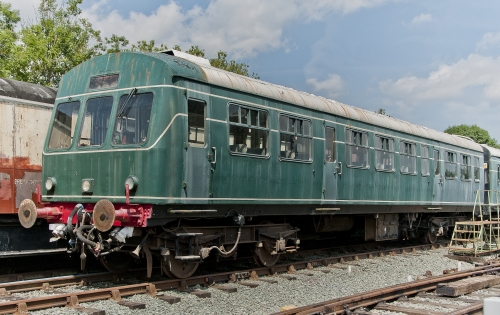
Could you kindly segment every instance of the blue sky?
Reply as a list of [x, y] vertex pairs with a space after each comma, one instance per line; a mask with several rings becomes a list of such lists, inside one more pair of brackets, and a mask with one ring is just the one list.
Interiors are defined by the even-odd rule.
[[[490, 132], [491, 136], [500, 141], [500, 125], [497, 113], [500, 109], [500, 7], [499, 1], [431, 0], [256, 0], [187, 0], [182, 1], [154, 0], [84, 0], [82, 6], [85, 15], [103, 36], [124, 35], [132, 42], [153, 39], [170, 47], [178, 43], [184, 50], [195, 44], [205, 49], [208, 57], [213, 57], [219, 49], [227, 51], [231, 58], [250, 65], [250, 71], [257, 72], [263, 80], [334, 99], [347, 104], [375, 111], [382, 107], [391, 116], [441, 131], [454, 124], [477, 124]], [[39, 0], [0, 0], [12, 3], [13, 7], [20, 10], [23, 18], [32, 17]]]

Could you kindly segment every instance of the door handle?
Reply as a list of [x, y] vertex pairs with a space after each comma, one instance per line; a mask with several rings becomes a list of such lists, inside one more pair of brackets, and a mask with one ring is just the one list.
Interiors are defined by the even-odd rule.
[[211, 151], [212, 149], [214, 156], [213, 154], [214, 158], [213, 161], [210, 163], [213, 165], [217, 164], [216, 163], [216, 147], [211, 147]]
[[338, 162], [338, 165], [336, 167], [336, 174], [341, 175], [342, 173], [342, 162]]

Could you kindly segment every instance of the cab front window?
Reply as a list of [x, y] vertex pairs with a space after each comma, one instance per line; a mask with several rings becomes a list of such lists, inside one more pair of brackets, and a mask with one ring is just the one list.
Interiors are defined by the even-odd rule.
[[57, 105], [57, 108], [49, 138], [48, 149], [70, 148], [75, 132], [76, 122], [78, 117], [78, 113], [80, 108], [80, 101], [72, 101], [74, 102], [61, 103]]
[[113, 99], [110, 95], [106, 97], [92, 98], [87, 101], [79, 143], [79, 146], [99, 146], [104, 143], [109, 123], [110, 115], [113, 103]]
[[127, 95], [122, 95], [119, 100], [117, 116], [116, 117], [112, 143], [116, 145], [141, 144], [145, 142], [147, 138], [151, 114], [153, 95], [152, 93], [148, 93], [134, 94], [132, 93]]

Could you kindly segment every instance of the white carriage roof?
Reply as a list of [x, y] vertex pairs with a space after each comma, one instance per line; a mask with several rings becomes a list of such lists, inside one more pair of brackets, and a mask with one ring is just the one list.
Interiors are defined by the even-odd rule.
[[485, 148], [489, 151], [491, 155], [496, 157], [500, 157], [500, 149], [495, 148], [487, 145], [485, 144], [481, 144], [481, 146]]
[[[274, 84], [226, 71], [210, 66], [205, 62], [197, 62], [197, 60], [190, 59], [190, 61], [196, 63], [203, 71], [207, 81], [212, 84], [229, 88], [265, 97], [332, 114], [378, 126], [454, 145], [478, 151], [482, 151], [481, 146], [473, 141], [457, 136], [444, 133], [391, 117], [348, 105], [322, 97]], [[182, 58], [184, 57], [174, 52], [168, 52]]]

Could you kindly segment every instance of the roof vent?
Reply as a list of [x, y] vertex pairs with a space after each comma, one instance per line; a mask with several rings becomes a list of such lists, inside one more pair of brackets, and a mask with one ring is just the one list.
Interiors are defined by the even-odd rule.
[[211, 66], [209, 60], [205, 58], [196, 56], [190, 54], [175, 50], [169, 50], [165, 51], [161, 51], [161, 53], [163, 53], [181, 58], [192, 62], [198, 64], [206, 66]]

